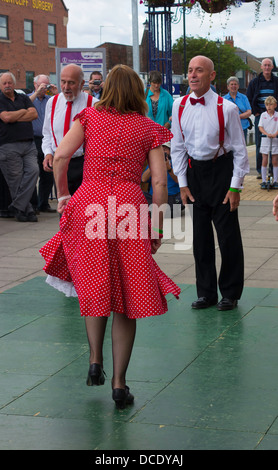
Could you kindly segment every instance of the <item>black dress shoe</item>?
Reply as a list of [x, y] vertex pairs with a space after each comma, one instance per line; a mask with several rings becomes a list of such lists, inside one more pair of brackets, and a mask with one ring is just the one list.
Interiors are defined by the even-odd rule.
[[35, 213], [36, 212], [31, 212], [27, 214], [27, 221], [30, 222], [38, 222], [38, 219]]
[[86, 382], [88, 386], [92, 386], [97, 385], [95, 386], [103, 385], [105, 381], [105, 376], [104, 378], [105, 373], [100, 365], [101, 364], [94, 363], [92, 365], [91, 363], [88, 373], [87, 382]]
[[192, 303], [191, 307], [194, 309], [204, 309], [217, 304], [217, 298], [211, 300], [206, 297], [201, 297]]
[[14, 211], [15, 217], [18, 222], [27, 222], [28, 219], [26, 213], [20, 210], [16, 209], [14, 209]]
[[123, 409], [128, 405], [132, 404], [134, 401], [134, 396], [130, 393], [129, 388], [128, 386], [125, 386], [125, 389], [117, 388], [113, 389], [112, 393], [112, 397], [115, 402], [117, 408], [119, 409]]
[[236, 300], [226, 298], [222, 298], [220, 302], [217, 305], [217, 309], [221, 311], [231, 310], [235, 308], [237, 305], [238, 301]]

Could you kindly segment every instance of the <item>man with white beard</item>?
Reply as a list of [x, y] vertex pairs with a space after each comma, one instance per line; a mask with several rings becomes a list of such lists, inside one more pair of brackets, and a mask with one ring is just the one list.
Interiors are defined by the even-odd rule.
[[[66, 65], [62, 70], [60, 80], [61, 92], [50, 99], [47, 103], [43, 128], [43, 134], [42, 149], [45, 157], [43, 163], [44, 171], [53, 172], [53, 160], [56, 149], [66, 133], [71, 127], [74, 117], [85, 108], [92, 106], [98, 100], [82, 91], [84, 83], [84, 75], [81, 67], [74, 64]], [[68, 170], [68, 174], [69, 190], [71, 195], [76, 191], [82, 182], [84, 157], [84, 148], [83, 144], [74, 154], [71, 159]]]

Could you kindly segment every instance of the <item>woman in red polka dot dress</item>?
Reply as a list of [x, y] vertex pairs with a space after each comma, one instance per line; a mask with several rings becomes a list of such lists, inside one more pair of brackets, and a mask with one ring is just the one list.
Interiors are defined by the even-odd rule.
[[[166, 295], [171, 292], [177, 299], [181, 289], [162, 272], [152, 256], [160, 246], [163, 221], [163, 215], [158, 213], [156, 225], [152, 227], [147, 203], [140, 187], [142, 171], [146, 156], [152, 173], [153, 203], [158, 206], [167, 202], [167, 179], [162, 144], [169, 141], [173, 135], [167, 129], [155, 123], [145, 116], [147, 111], [142, 81], [130, 67], [119, 65], [110, 72], [105, 83], [102, 98], [93, 108], [87, 108], [75, 117], [75, 122], [55, 153], [54, 172], [58, 196], [58, 212], [63, 213], [60, 223], [60, 230], [40, 251], [46, 262], [44, 269], [48, 275], [47, 282], [68, 295], [78, 296], [81, 314], [85, 319], [90, 351], [90, 365], [87, 381], [87, 385], [102, 385], [104, 380], [102, 349], [107, 319], [113, 311], [112, 336], [113, 365], [112, 396], [117, 406], [122, 407], [133, 402], [133, 396], [126, 385], [125, 378], [135, 336], [136, 319], [162, 314], [167, 311]], [[83, 183], [71, 198], [67, 183], [67, 168], [71, 156], [84, 140], [86, 146]]]

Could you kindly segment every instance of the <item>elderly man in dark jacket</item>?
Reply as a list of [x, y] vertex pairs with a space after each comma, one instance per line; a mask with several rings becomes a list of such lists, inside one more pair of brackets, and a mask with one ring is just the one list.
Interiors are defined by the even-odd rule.
[[262, 160], [262, 156], [260, 152], [261, 137], [261, 133], [259, 132], [258, 125], [261, 113], [267, 110], [266, 109], [264, 103], [267, 96], [274, 96], [278, 102], [278, 77], [275, 76], [272, 71], [273, 67], [273, 63], [271, 59], [265, 58], [262, 62], [261, 67], [262, 71], [259, 76], [251, 80], [247, 89], [247, 96], [251, 105], [252, 111], [255, 117], [255, 129], [256, 151], [256, 167], [258, 174], [258, 178], [260, 178]]

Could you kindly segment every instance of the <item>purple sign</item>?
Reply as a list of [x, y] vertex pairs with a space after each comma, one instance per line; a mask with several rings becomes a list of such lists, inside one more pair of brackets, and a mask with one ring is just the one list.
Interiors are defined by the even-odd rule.
[[81, 67], [84, 73], [85, 86], [88, 86], [89, 79], [90, 75], [93, 71], [97, 71], [101, 72], [104, 79], [106, 74], [106, 48], [84, 49], [62, 49], [56, 48], [56, 62], [58, 77], [58, 82], [59, 84], [61, 71], [64, 66], [71, 64], [75, 64]]

